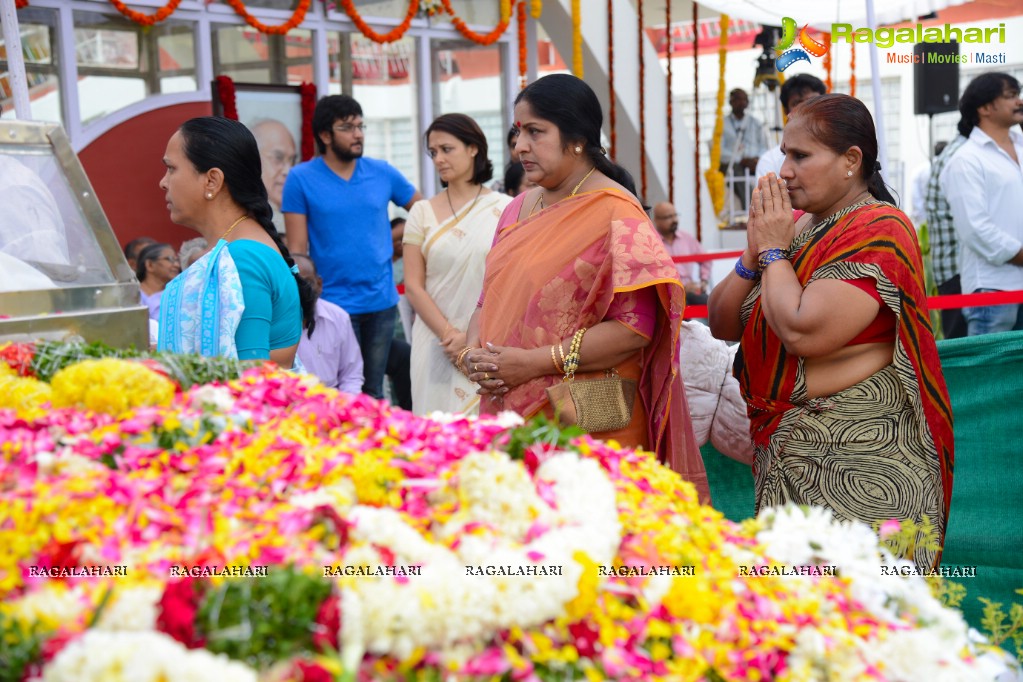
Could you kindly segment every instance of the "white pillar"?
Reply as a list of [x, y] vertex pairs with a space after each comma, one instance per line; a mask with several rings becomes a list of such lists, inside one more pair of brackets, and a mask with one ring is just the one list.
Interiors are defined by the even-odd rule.
[[15, 6], [15, 0], [0, 0], [0, 23], [6, 48], [10, 83], [12, 87], [16, 119], [27, 120], [32, 119], [20, 32], [19, 23]]

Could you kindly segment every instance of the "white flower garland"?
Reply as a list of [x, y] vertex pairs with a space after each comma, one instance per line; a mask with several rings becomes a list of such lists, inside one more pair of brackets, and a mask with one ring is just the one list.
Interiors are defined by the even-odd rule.
[[[917, 575], [898, 575], [898, 567], [912, 566], [911, 562], [896, 559], [878, 546], [876, 533], [863, 522], [837, 522], [826, 508], [790, 506], [762, 510], [757, 519], [765, 525], [756, 537], [765, 548], [766, 555], [777, 561], [791, 566], [816, 565], [836, 567], [839, 576], [849, 582], [852, 596], [878, 619], [906, 627], [891, 632], [881, 639], [868, 642], [850, 632], [844, 642], [827, 641], [815, 630], [805, 628], [798, 633], [796, 647], [789, 657], [788, 664], [794, 680], [858, 679], [871, 669], [882, 672], [883, 679], [904, 682], [964, 682], [974, 680], [993, 680], [1008, 670], [1007, 657], [992, 649], [976, 633], [972, 633], [958, 611], [944, 607], [932, 594], [924, 578]], [[891, 575], [882, 576], [882, 565], [895, 567]]]
[[[422, 565], [422, 574], [401, 581], [393, 578], [340, 578], [345, 617], [340, 640], [346, 655], [359, 650], [408, 658], [419, 646], [457, 660], [468, 652], [467, 644], [484, 642], [499, 631], [515, 626], [527, 629], [565, 614], [565, 605], [577, 596], [582, 567], [573, 556], [581, 551], [596, 563], [612, 563], [621, 540], [614, 487], [598, 463], [572, 454], [560, 454], [549, 459], [535, 472], [538, 483], [549, 486], [553, 504], [545, 503], [519, 463], [499, 452], [477, 453], [465, 459], [459, 470], [458, 490], [468, 513], [444, 528], [440, 536], [461, 538], [454, 548], [427, 540], [394, 510], [357, 506], [351, 511], [353, 548], [345, 556], [348, 565], [379, 564], [381, 559], [371, 545], [386, 547], [395, 553], [396, 565]], [[500, 575], [467, 575], [466, 566], [525, 567], [534, 565], [560, 567], [560, 575], [532, 576]], [[495, 532], [459, 533], [459, 528], [489, 522]], [[535, 521], [548, 528], [532, 541], [524, 542], [525, 533]]]
[[107, 632], [89, 629], [84, 635], [68, 644], [44, 669], [42, 682], [165, 682], [171, 680], [187, 680], [191, 682], [257, 682], [257, 673], [248, 666], [202, 649], [190, 650], [166, 635], [155, 632]]

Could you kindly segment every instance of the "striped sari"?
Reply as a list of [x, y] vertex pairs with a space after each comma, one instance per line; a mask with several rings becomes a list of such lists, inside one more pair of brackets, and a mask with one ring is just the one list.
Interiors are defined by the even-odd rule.
[[[829, 507], [840, 519], [857, 519], [873, 524], [892, 518], [919, 521], [927, 516], [943, 541], [952, 491], [953, 451], [952, 414], [930, 322], [923, 281], [922, 259], [914, 230], [903, 213], [891, 205], [871, 199], [852, 206], [796, 236], [787, 252], [802, 286], [819, 279], [873, 279], [882, 300], [897, 318], [895, 349], [891, 365], [859, 383], [831, 396], [807, 398], [803, 358], [790, 354], [768, 324], [761, 305], [759, 281], [742, 306], [744, 330], [734, 370], [748, 407], [755, 453], [754, 470], [757, 509], [789, 502]], [[918, 565], [929, 566], [940, 561], [940, 552], [917, 547], [913, 557]]]

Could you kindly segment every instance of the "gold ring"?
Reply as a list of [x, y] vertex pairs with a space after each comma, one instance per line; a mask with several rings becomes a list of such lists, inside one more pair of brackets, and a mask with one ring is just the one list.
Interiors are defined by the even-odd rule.
[[478, 372], [478, 365], [479, 364], [475, 363], [473, 365], [473, 370], [474, 372]]
[[485, 372], [484, 375], [484, 380], [490, 380], [490, 377], [488, 372]]

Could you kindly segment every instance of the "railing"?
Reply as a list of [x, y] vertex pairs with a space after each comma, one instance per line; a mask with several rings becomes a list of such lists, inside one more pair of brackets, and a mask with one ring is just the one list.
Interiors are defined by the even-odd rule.
[[[1023, 304], [1023, 290], [933, 296], [928, 296], [927, 301], [930, 310], [937, 310], [1015, 304]], [[671, 257], [674, 263], [689, 263], [738, 258], [743, 254], [742, 249], [733, 251], [722, 251]], [[708, 313], [707, 305], [687, 305], [685, 311], [685, 319], [707, 318]]]

